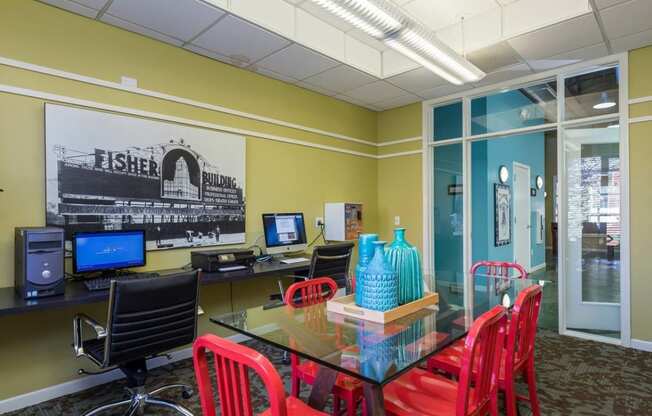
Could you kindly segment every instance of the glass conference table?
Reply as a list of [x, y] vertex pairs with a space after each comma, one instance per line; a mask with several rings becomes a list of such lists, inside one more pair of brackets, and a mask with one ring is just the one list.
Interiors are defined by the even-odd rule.
[[473, 307], [463, 307], [465, 300], [463, 287], [458, 284], [440, 280], [432, 286], [432, 278], [426, 278], [427, 287], [434, 287], [439, 294], [439, 305], [423, 309], [405, 317], [386, 324], [380, 324], [326, 311], [326, 304], [297, 308], [284, 305], [276, 308], [265, 309], [261, 306], [210, 318], [214, 323], [315, 362], [320, 365], [308, 402], [314, 409], [323, 410], [339, 371], [362, 381], [368, 415], [384, 415], [382, 387], [402, 374], [464, 336], [475, 318], [497, 305], [512, 306], [519, 293], [526, 288], [536, 284], [544, 286], [546, 281], [523, 279], [508, 279], [485, 276], [474, 276], [472, 297], [466, 295], [466, 302]]

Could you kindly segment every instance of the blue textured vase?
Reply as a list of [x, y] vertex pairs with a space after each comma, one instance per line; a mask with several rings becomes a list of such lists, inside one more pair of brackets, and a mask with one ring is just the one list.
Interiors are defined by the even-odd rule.
[[385, 311], [398, 307], [398, 279], [393, 267], [386, 258], [384, 248], [386, 241], [374, 241], [374, 256], [362, 273], [361, 302], [359, 306], [372, 310]]
[[372, 258], [374, 253], [374, 247], [373, 242], [378, 240], [378, 234], [360, 234], [358, 241], [358, 262], [355, 268], [356, 285], [355, 294], [355, 302], [359, 307], [361, 304], [361, 290], [364, 284], [363, 279], [363, 274]]
[[398, 283], [399, 289], [398, 296], [398, 300], [401, 305], [423, 298], [423, 281], [420, 254], [417, 249], [405, 240], [405, 228], [396, 228], [394, 231], [394, 241], [385, 250], [387, 259], [392, 265], [398, 276]]

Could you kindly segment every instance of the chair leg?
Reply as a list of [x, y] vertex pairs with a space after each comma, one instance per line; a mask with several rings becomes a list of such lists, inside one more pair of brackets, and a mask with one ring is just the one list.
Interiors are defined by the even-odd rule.
[[295, 376], [294, 371], [291, 376], [291, 395], [298, 398], [300, 394], [301, 383], [301, 379], [296, 375]]
[[490, 406], [489, 412], [491, 416], [499, 416], [498, 405], [498, 393], [497, 391], [491, 395]]
[[346, 403], [346, 407], [347, 407], [346, 411], [347, 416], [356, 416], [357, 406], [356, 400], [351, 396], [347, 398]]
[[540, 405], [537, 392], [536, 383], [536, 379], [534, 363], [534, 359], [532, 358], [528, 360], [526, 372], [526, 381], [528, 385], [529, 399], [532, 411], [533, 416], [541, 416]]
[[184, 416], [194, 416], [189, 410], [184, 407], [180, 405], [166, 400], [149, 398], [145, 399], [146, 405], [158, 406], [168, 408], [173, 410]]
[[507, 416], [517, 416], [517, 401], [514, 380], [512, 379], [510, 380], [505, 380], [505, 393], [504, 397], [505, 401], [505, 407]]
[[188, 399], [192, 397], [194, 393], [192, 387], [182, 384], [172, 384], [170, 385], [163, 386], [150, 392], [149, 395], [152, 396], [171, 389], [181, 389], [183, 398]]
[[333, 404], [332, 415], [334, 416], [338, 416], [340, 415], [341, 407], [341, 400], [339, 396], [335, 395], [333, 395]]

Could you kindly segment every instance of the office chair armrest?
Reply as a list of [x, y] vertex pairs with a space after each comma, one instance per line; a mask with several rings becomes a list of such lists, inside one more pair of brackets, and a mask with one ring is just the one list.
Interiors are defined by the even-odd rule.
[[107, 333], [105, 328], [103, 327], [96, 321], [90, 317], [84, 314], [77, 314], [74, 318], [73, 322], [74, 350], [77, 357], [86, 355], [83, 348], [83, 324], [85, 324], [91, 328], [96, 334], [96, 339], [102, 339], [106, 337]]

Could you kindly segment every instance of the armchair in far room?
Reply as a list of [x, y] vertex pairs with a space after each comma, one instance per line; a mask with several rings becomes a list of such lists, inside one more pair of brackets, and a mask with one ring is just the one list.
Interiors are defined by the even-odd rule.
[[[190, 386], [178, 384], [163, 386], [149, 393], [144, 390], [147, 377], [147, 359], [161, 355], [169, 357], [165, 352], [175, 348], [191, 344], [196, 337], [198, 304], [199, 272], [193, 271], [162, 277], [127, 280], [115, 280], [111, 282], [106, 328], [82, 313], [74, 318], [74, 351], [77, 357], [86, 357], [101, 369], [96, 373], [79, 370], [79, 374], [96, 374], [119, 369], [125, 374], [131, 398], [101, 406], [88, 412], [84, 416], [95, 415], [121, 406], [125, 407], [125, 416], [140, 415], [149, 407], [160, 407], [170, 409], [183, 416], [194, 416], [189, 410], [178, 404], [154, 396], [168, 389], [180, 388], [183, 398], [190, 398], [194, 392]], [[96, 333], [94, 338], [84, 338], [83, 329], [87, 326]]]
[[[307, 280], [320, 277], [328, 277], [334, 280], [337, 284], [338, 288], [346, 288], [346, 293], [351, 293], [351, 280], [349, 272], [350, 264], [354, 246], [354, 242], [345, 242], [343, 243], [330, 244], [315, 247], [312, 254], [311, 263], [307, 276], [294, 275], [288, 276], [297, 279]], [[285, 302], [283, 285], [279, 279], [279, 286], [283, 301]]]

